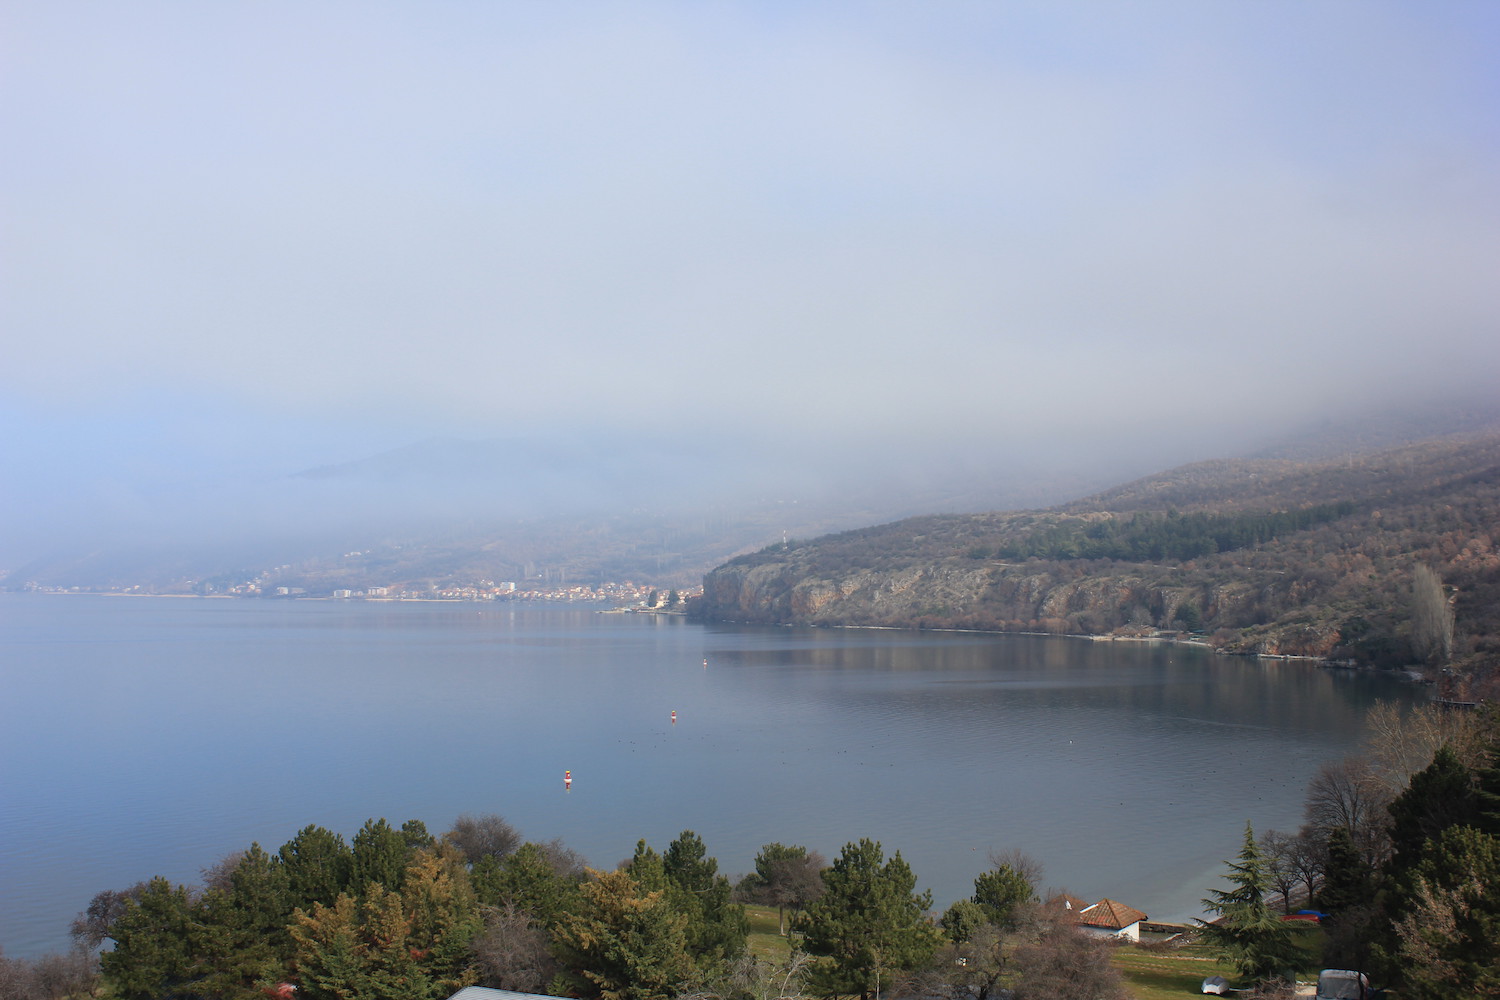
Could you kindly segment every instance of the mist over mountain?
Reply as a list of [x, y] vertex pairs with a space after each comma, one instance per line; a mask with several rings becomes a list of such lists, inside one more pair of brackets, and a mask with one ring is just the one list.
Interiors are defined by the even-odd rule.
[[[100, 589], [135, 587], [157, 592], [218, 593], [254, 578], [312, 592], [404, 585], [435, 589], [483, 580], [561, 584], [632, 580], [691, 587], [713, 566], [786, 537], [804, 539], [918, 515], [1032, 509], [1066, 503], [1182, 461], [1233, 458], [1192, 439], [1126, 443], [1101, 427], [1093, 448], [1052, 449], [1045, 439], [1021, 447], [1010, 441], [902, 441], [840, 446], [814, 439], [697, 436], [678, 430], [517, 433], [487, 438], [431, 437], [406, 446], [275, 474], [225, 465], [202, 480], [138, 470], [92, 495], [80, 487], [67, 507], [35, 514], [28, 557], [15, 559], [0, 585]], [[1250, 439], [1249, 456], [1341, 457], [1369, 450], [1369, 444], [1414, 441], [1438, 429], [1461, 432], [1500, 424], [1500, 406], [1487, 399], [1331, 417], [1290, 433]]]
[[1004, 456], [984, 475], [943, 453], [819, 453], [818, 446], [696, 439], [682, 433], [583, 437], [434, 438], [347, 461], [313, 466], [280, 476], [227, 474], [218, 482], [165, 486], [149, 479], [78, 492], [68, 508], [37, 511], [28, 557], [16, 560], [3, 585], [106, 587], [133, 585], [189, 592], [284, 565], [278, 576], [300, 586], [372, 586], [415, 581], [647, 579], [668, 584], [691, 584], [723, 558], [788, 533], [801, 536], [866, 524], [921, 511], [1061, 500], [1103, 480], [1021, 456]]
[[1493, 386], [1483, 386], [1477, 391], [1465, 391], [1458, 382], [1446, 393], [1436, 397], [1412, 397], [1370, 400], [1357, 407], [1332, 408], [1270, 439], [1264, 447], [1247, 449], [1245, 457], [1314, 461], [1361, 454], [1452, 435], [1486, 433], [1500, 428], [1500, 395]]
[[1500, 688], [1500, 426], [1316, 460], [1258, 458], [1205, 460], [1146, 476], [1065, 504], [1039, 510], [919, 516], [812, 539], [790, 541], [735, 558], [711, 572], [693, 612], [706, 619], [786, 624], [935, 628], [1147, 638], [1190, 634], [1226, 652], [1325, 657], [1383, 667], [1426, 670], [1450, 698], [1488, 697]]
[[6, 584], [205, 590], [247, 576], [315, 589], [353, 580], [590, 579], [626, 574], [686, 581], [742, 549], [924, 513], [1035, 508], [1198, 460], [1397, 445], [1379, 425], [1428, 401], [1494, 396], [1499, 380], [1500, 171], [1495, 170], [1500, 15], [1487, 4], [1073, 6], [1036, 3], [887, 5], [669, 4], [579, 12], [565, 5], [180, 5], [151, 0], [89, 8], [22, 0], [8, 6], [0, 124], [5, 293], [0, 296], [0, 568]]

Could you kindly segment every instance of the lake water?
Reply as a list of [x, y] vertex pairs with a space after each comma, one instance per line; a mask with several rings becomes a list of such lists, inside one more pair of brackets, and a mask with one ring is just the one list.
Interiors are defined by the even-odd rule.
[[845, 842], [869, 836], [907, 859], [939, 909], [969, 893], [991, 850], [1022, 848], [1044, 865], [1043, 884], [1092, 899], [1107, 895], [1166, 920], [1192, 916], [1240, 846], [1244, 827], [1296, 829], [1305, 783], [1321, 763], [1353, 752], [1363, 734], [1363, 714], [1376, 699], [1411, 700], [1415, 692], [1390, 680], [1294, 663], [1215, 657], [1199, 649], [1019, 636], [697, 625], [673, 618], [536, 605], [164, 599], [0, 594], [0, 800], [0, 948], [13, 957], [66, 948], [68, 922], [98, 892], [158, 875], [193, 883], [203, 867], [255, 840], [272, 851], [312, 822], [352, 837], [367, 818], [420, 819], [440, 833], [462, 812], [502, 814], [532, 840], [559, 837], [598, 867], [614, 867], [642, 837], [661, 850], [685, 828], [699, 832], [727, 875], [746, 872], [764, 842], [800, 843], [834, 857]]

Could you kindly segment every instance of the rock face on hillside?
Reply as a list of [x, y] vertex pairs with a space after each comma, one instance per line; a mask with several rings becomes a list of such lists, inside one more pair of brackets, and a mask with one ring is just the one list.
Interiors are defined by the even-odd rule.
[[706, 619], [767, 623], [973, 629], [1081, 634], [1139, 634], [1163, 628], [1197, 632], [1227, 651], [1338, 657], [1395, 667], [1416, 661], [1409, 614], [1413, 571], [1419, 563], [1438, 569], [1459, 619], [1458, 660], [1484, 665], [1500, 656], [1495, 598], [1500, 596], [1500, 436], [1419, 445], [1328, 465], [1283, 462], [1203, 463], [1119, 488], [1093, 499], [1045, 511], [916, 518], [818, 539], [779, 545], [734, 560], [709, 573], [694, 613]]
[[[1034, 565], [997, 565], [976, 568], [935, 563], [886, 572], [866, 570], [825, 578], [799, 576], [792, 562], [754, 566], [728, 565], [709, 573], [697, 613], [708, 619], [766, 623], [967, 629], [1064, 634], [1126, 633], [1234, 621], [1254, 625], [1258, 609], [1274, 596], [1275, 586], [1240, 582], [1213, 586], [1166, 572], [1101, 572], [1076, 578]], [[1337, 628], [1300, 628], [1258, 637], [1253, 650], [1278, 655], [1328, 656], [1340, 639]]]
[[917, 616], [936, 606], [964, 606], [989, 587], [992, 572], [982, 569], [964, 569], [939, 565], [912, 567], [887, 573], [869, 570], [857, 571], [837, 579], [799, 579], [789, 563], [754, 566], [729, 566], [706, 576], [705, 608], [713, 608], [716, 615], [738, 614], [743, 620], [771, 622], [792, 621], [806, 622], [843, 621], [858, 608], [870, 624], [881, 618]]

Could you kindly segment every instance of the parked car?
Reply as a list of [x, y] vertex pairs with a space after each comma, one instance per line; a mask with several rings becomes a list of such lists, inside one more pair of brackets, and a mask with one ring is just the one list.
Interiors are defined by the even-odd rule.
[[1320, 972], [1316, 1000], [1369, 1000], [1371, 993], [1368, 978], [1364, 973], [1358, 971], [1325, 969]]

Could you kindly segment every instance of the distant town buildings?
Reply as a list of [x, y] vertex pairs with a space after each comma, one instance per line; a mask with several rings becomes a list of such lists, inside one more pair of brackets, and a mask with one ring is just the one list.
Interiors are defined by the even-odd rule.
[[[256, 579], [222, 587], [191, 581], [174, 588], [123, 585], [95, 588], [28, 583], [18, 589], [51, 593], [183, 596], [309, 598], [327, 597], [343, 600], [537, 601], [611, 604], [616, 607], [646, 609], [653, 594], [657, 600], [650, 608], [663, 609], [663, 595], [670, 592], [657, 584], [639, 584], [632, 581], [601, 583], [597, 585], [546, 586], [523, 589], [514, 581], [495, 582], [483, 580], [471, 585], [457, 585], [428, 588], [416, 587], [372, 586], [362, 590], [346, 587], [331, 588], [322, 592], [302, 586], [270, 584], [266, 575]], [[683, 600], [702, 594], [702, 587], [672, 590]]]
[[[681, 611], [684, 600], [702, 593], [702, 586], [672, 588], [672, 582], [601, 581], [595, 584], [567, 583], [567, 569], [526, 564], [526, 580], [491, 580], [477, 575], [466, 580], [390, 580], [366, 583], [378, 570], [344, 563], [336, 567], [312, 559], [302, 565], [282, 564], [243, 573], [164, 581], [87, 585], [67, 585], [7, 580], [1, 589], [54, 593], [233, 598], [367, 600], [386, 601], [524, 601], [606, 604], [617, 610]], [[366, 557], [370, 551], [344, 552], [344, 559]], [[398, 575], [403, 570], [387, 568], [383, 571]]]

